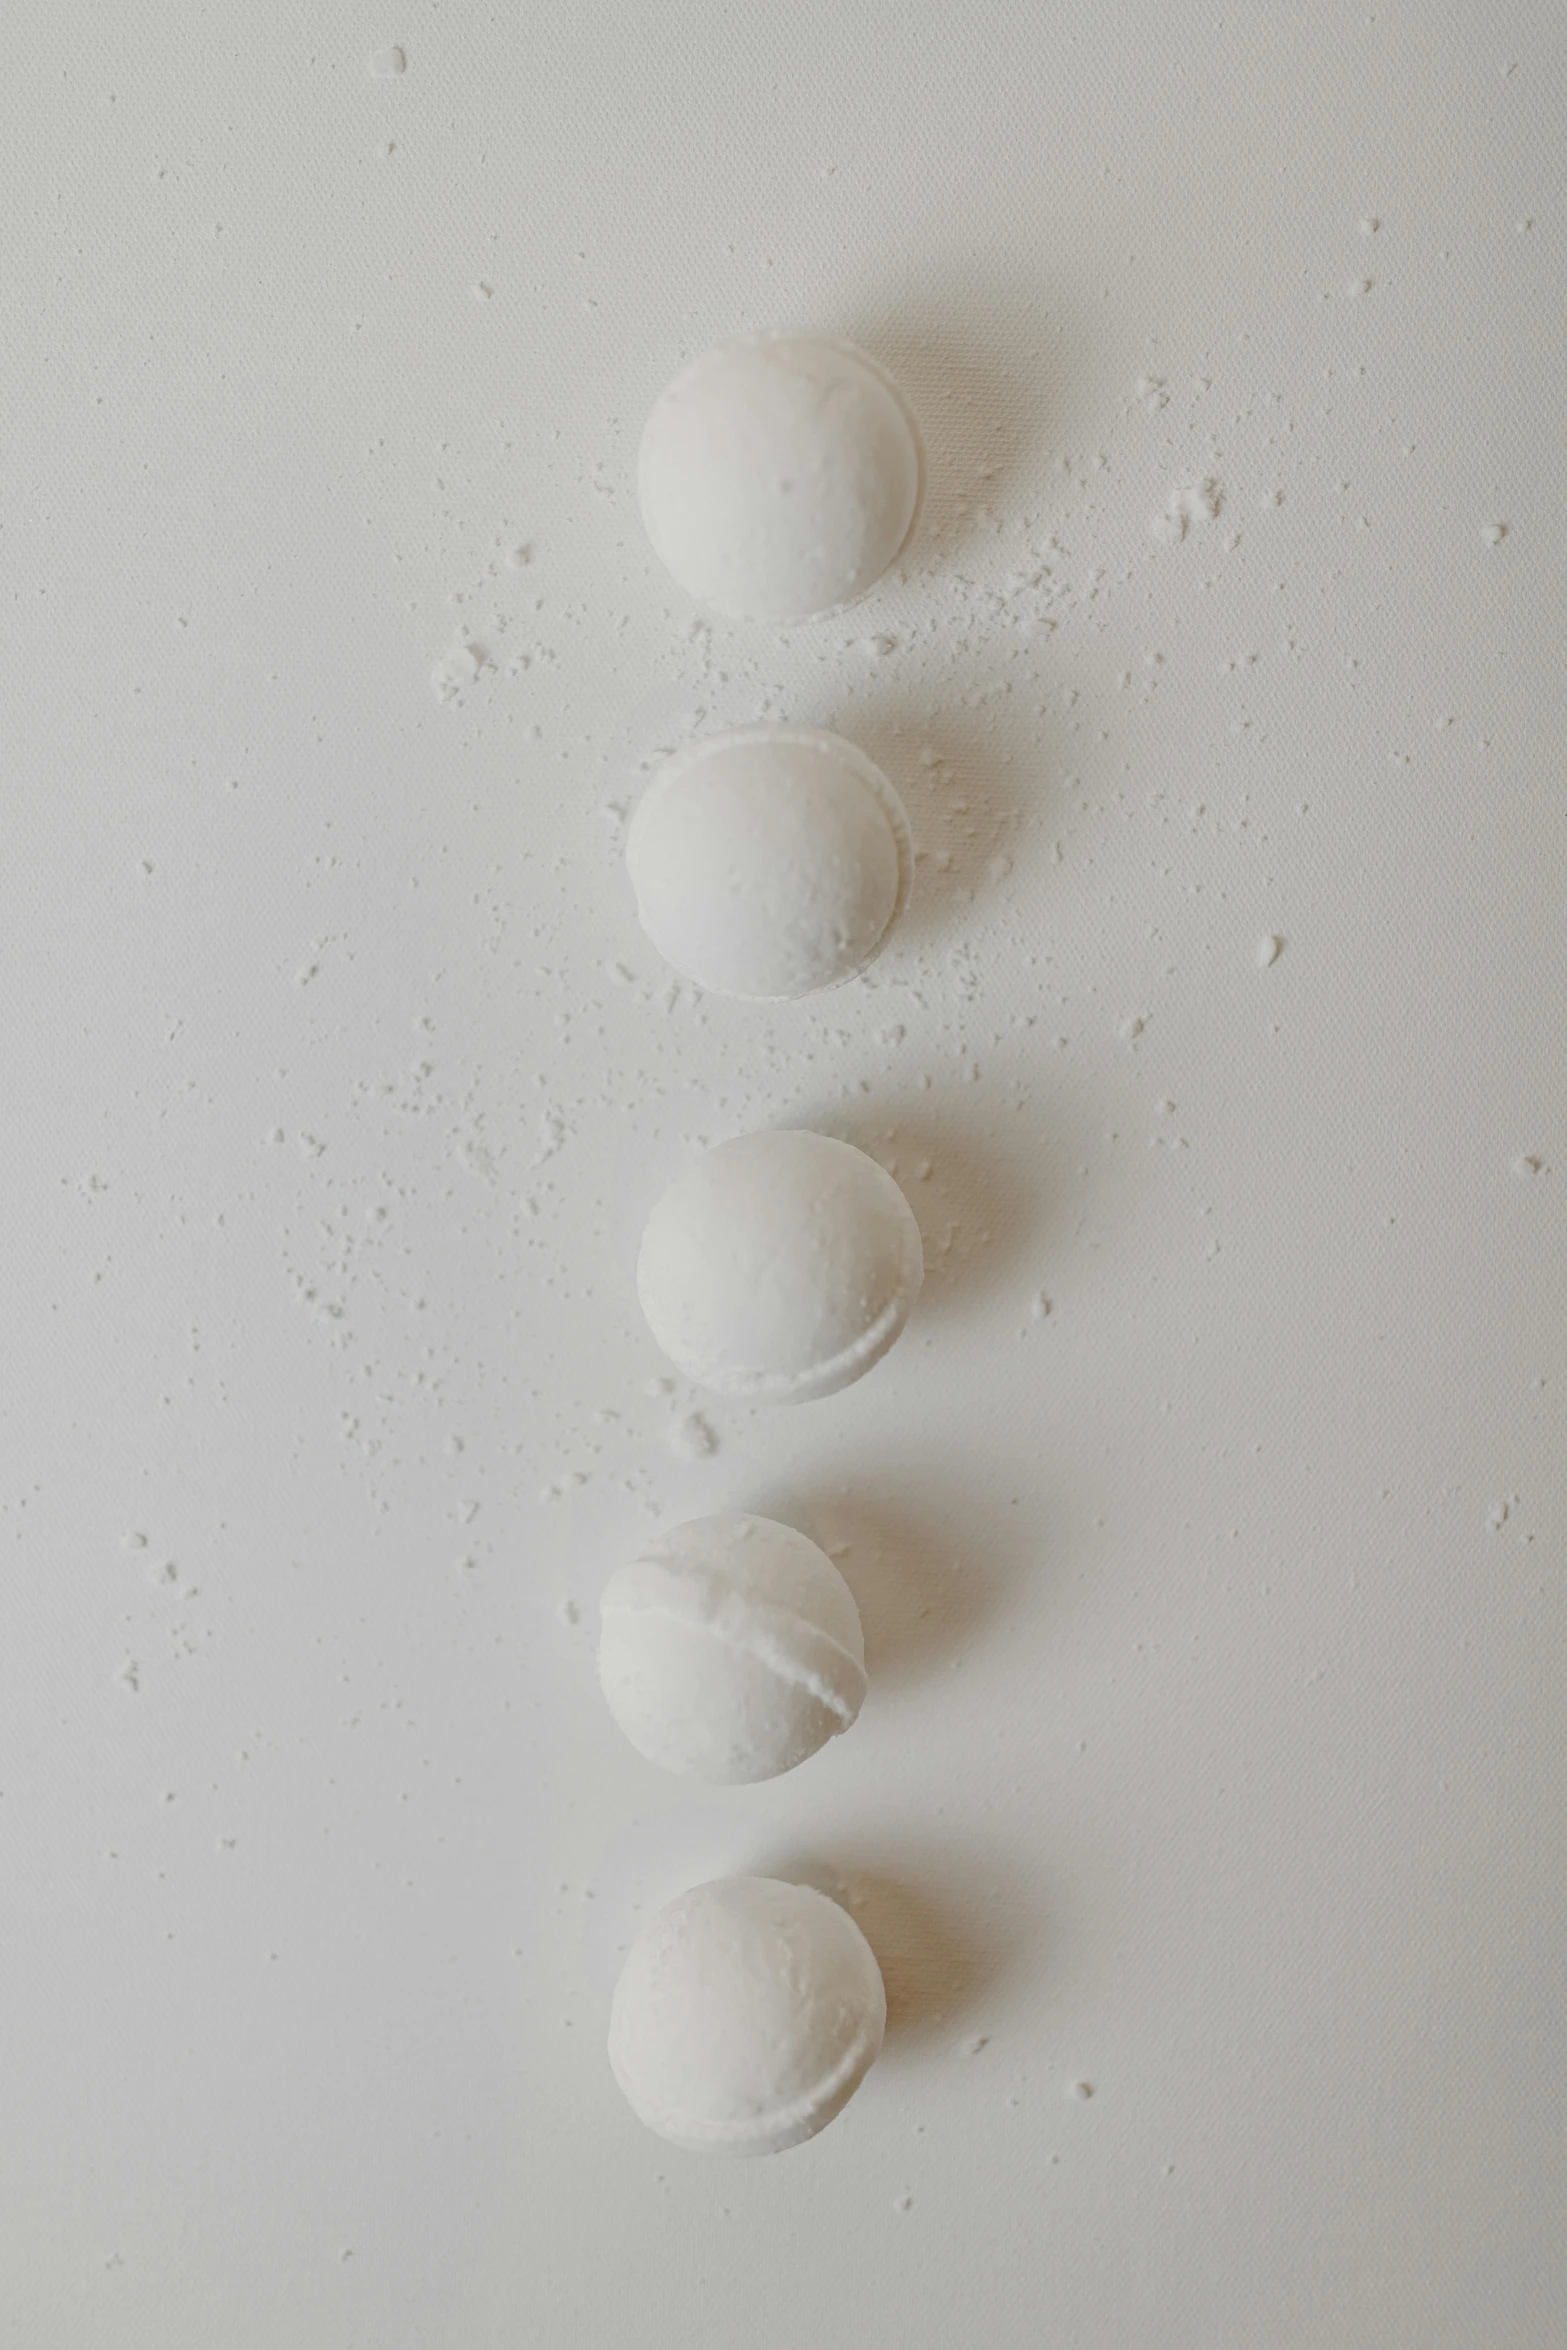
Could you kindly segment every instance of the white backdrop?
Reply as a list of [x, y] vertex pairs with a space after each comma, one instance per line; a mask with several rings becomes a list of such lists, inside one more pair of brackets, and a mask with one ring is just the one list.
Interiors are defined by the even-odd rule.
[[[1567, 20], [1552, 6], [641, 5], [127, 5], [11, 14], [0, 208], [7, 967], [0, 2173], [6, 2339], [32, 2350], [786, 2350], [1055, 2343], [1109, 2350], [1529, 2350], [1563, 2339], [1563, 1403], [1567, 1398], [1563, 404]], [[639, 420], [684, 355], [770, 322], [853, 334], [901, 377], [926, 427], [933, 492], [904, 570], [850, 616], [786, 634], [699, 622], [650, 558], [629, 490]], [[908, 1337], [861, 1387], [791, 1413], [708, 1410], [717, 1450], [690, 1460], [631, 1286], [641, 1216], [695, 1145], [768, 1123], [820, 1123], [894, 1165], [923, 1223], [931, 1278]], [[619, 830], [651, 761], [690, 734], [764, 714], [838, 726], [884, 763], [910, 804], [923, 854], [911, 916], [869, 977], [813, 1004], [757, 1010], [674, 989], [633, 922]], [[601, 2045], [617, 1955], [649, 1901], [732, 1866], [804, 1870], [855, 1904], [890, 1982], [888, 2051], [841, 2122], [776, 2162], [711, 2165], [662, 2148], [620, 2102]], [[697, 1795], [643, 1766], [604, 1715], [592, 1673], [596, 1592], [652, 1526], [729, 1505], [773, 1510], [832, 1545], [865, 1614], [873, 1689], [853, 1735], [770, 1787]]]

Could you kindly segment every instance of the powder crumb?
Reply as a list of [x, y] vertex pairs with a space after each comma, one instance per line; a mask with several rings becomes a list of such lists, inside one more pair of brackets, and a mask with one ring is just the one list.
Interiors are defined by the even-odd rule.
[[718, 1448], [718, 1438], [709, 1423], [700, 1414], [692, 1413], [671, 1424], [666, 1439], [669, 1448], [677, 1458], [693, 1461], [711, 1456]]
[[912, 2210], [914, 2201], [912, 2194], [906, 2192], [897, 2198], [895, 2208], [901, 2213], [905, 2214]]
[[371, 78], [384, 79], [394, 78], [404, 73], [407, 61], [404, 49], [399, 45], [390, 45], [373, 52], [367, 60], [366, 70]]
[[139, 1667], [137, 1660], [128, 1658], [122, 1663], [113, 1676], [117, 1685], [130, 1694], [140, 1694]]
[[1505, 1499], [1492, 1504], [1488, 1513], [1486, 1522], [1487, 1530], [1494, 1534], [1500, 1531], [1507, 1522], [1510, 1515], [1510, 1503]]
[[478, 675], [483, 662], [477, 648], [466, 642], [458, 642], [431, 670], [430, 683], [437, 700], [444, 704], [455, 702]]
[[1381, 223], [1379, 218], [1375, 216], [1364, 216], [1359, 223], [1359, 233], [1365, 236], [1371, 236], [1379, 230]]
[[1269, 934], [1260, 939], [1257, 945], [1255, 958], [1258, 968], [1265, 968], [1276, 962], [1282, 950], [1284, 942], [1282, 938], [1275, 934]]
[[965, 2044], [965, 2054], [971, 2056], [979, 2054], [989, 2043], [989, 2035], [977, 2035], [968, 2040]]
[[1500, 545], [1508, 534], [1509, 525], [1503, 522], [1493, 522], [1483, 527], [1481, 535], [1485, 543], [1492, 546]]
[[1528, 1178], [1537, 1176], [1544, 1171], [1544, 1162], [1539, 1156], [1531, 1154], [1521, 1154], [1513, 1160], [1511, 1170], [1514, 1175], [1521, 1178]]
[[509, 549], [506, 556], [507, 567], [515, 571], [526, 567], [532, 559], [532, 547], [526, 543], [517, 543]]
[[475, 301], [485, 302], [491, 300], [493, 293], [493, 288], [487, 281], [475, 281], [470, 287], [470, 295]]
[[1032, 1300], [1030, 1310], [1032, 1320], [1038, 1322], [1048, 1317], [1052, 1310], [1052, 1300], [1042, 1291], [1037, 1293]]
[[581, 1610], [573, 1599], [565, 1598], [559, 1604], [556, 1611], [558, 1620], [568, 1628], [577, 1626], [581, 1619]]
[[1168, 544], [1179, 543], [1185, 536], [1189, 525], [1213, 522], [1222, 510], [1224, 494], [1222, 485], [1212, 477], [1203, 477], [1198, 480], [1177, 485], [1169, 494], [1165, 511], [1150, 523], [1150, 534], [1158, 541]]
[[1068, 2084], [1067, 2095], [1070, 2100], [1087, 2101], [1094, 2095], [1094, 2086], [1085, 2079], [1077, 2079]]

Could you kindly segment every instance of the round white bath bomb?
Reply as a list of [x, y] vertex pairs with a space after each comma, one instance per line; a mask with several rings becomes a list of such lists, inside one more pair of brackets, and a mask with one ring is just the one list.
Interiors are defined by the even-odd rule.
[[812, 2136], [837, 2116], [882, 2048], [886, 2014], [885, 1990], [876, 1960], [862, 1933], [841, 1907], [813, 1889], [765, 1878], [737, 1877], [702, 1885], [678, 1897], [649, 1921], [633, 1943], [613, 1997], [608, 2052], [616, 2079], [639, 2118], [662, 2137], [688, 2151], [745, 2154], [777, 2153]]
[[767, 1402], [801, 1402], [833, 1393], [861, 1377], [888, 1351], [907, 1321], [923, 1278], [919, 1226], [897, 1183], [873, 1160], [849, 1144], [809, 1131], [772, 1131], [747, 1136], [712, 1149], [675, 1181], [648, 1218], [638, 1262], [637, 1285], [644, 1314], [661, 1348], [691, 1380], [715, 1392]]
[[786, 624], [828, 612], [865, 594], [896, 558], [910, 535], [921, 498], [923, 463], [918, 431], [900, 391], [876, 364], [850, 344], [809, 335], [775, 331], [742, 338], [710, 350], [673, 378], [650, 412], [638, 453], [638, 493], [642, 518], [654, 549], [679, 584], [696, 600], [732, 617]]
[[779, 725], [756, 725], [702, 740], [683, 749], [662, 768], [636, 808], [628, 836], [627, 861], [642, 927], [672, 967], [712, 992], [754, 999], [794, 998], [848, 980], [877, 956], [906, 901], [913, 867], [912, 839], [903, 805], [886, 777], [858, 747], [826, 731]]
[[832, 1561], [804, 1533], [766, 1518], [737, 1513], [691, 1521], [665, 1534], [610, 1578], [601, 1600], [600, 1679], [610, 1711], [629, 1740], [646, 1758], [666, 1769], [716, 1782], [749, 1784], [793, 1768], [854, 1723], [867, 1688], [861, 1623], [853, 1595]]

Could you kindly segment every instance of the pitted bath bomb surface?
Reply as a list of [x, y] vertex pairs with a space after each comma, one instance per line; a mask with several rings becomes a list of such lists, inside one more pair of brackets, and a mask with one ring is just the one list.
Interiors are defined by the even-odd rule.
[[602, 1597], [599, 1673], [609, 1710], [628, 1739], [647, 1759], [669, 1770], [719, 1783], [751, 1783], [787, 1772], [855, 1722], [866, 1691], [862, 1627], [853, 1595], [832, 1561], [804, 1534], [770, 1519], [737, 1513], [691, 1521], [661, 1536], [611, 1577]]
[[648, 1218], [637, 1266], [638, 1294], [653, 1336], [687, 1377], [712, 1391], [759, 1401], [800, 1402], [831, 1394], [857, 1380], [885, 1354], [903, 1329], [921, 1286], [924, 1259], [917, 1222], [896, 1182], [873, 1160], [847, 1143], [812, 1132], [785, 1130], [749, 1135], [709, 1151], [673, 1183]]
[[886, 2019], [885, 1991], [876, 1959], [862, 1933], [842, 1907], [810, 1888], [765, 1878], [737, 1877], [704, 1884], [680, 1896], [649, 1921], [632, 1945], [612, 2001], [608, 2054], [616, 2079], [640, 2120], [662, 2137], [684, 2150], [748, 2155], [779, 2152], [814, 2135], [842, 2110], [881, 2049]]
[[649, 414], [639, 449], [637, 496], [651, 545], [676, 580], [696, 600], [732, 617], [775, 624], [803, 620], [835, 609], [865, 594], [900, 553], [912, 530], [922, 492], [923, 461], [918, 431], [902, 394], [874, 361], [848, 343], [806, 334], [775, 331], [737, 339], [704, 353], [672, 379]]
[[848, 980], [877, 956], [907, 898], [913, 865], [912, 839], [903, 805], [881, 770], [854, 745], [824, 730], [758, 724], [699, 741], [681, 751], [660, 770], [636, 809], [627, 840], [627, 863], [642, 927], [672, 967], [712, 992], [754, 999], [794, 998]]

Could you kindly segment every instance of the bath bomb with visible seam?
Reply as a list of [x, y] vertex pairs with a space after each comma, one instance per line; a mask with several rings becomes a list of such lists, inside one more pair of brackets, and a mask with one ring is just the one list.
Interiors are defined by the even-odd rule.
[[608, 2052], [616, 2080], [640, 2120], [667, 2141], [688, 2151], [752, 2155], [778, 2152], [814, 2136], [842, 2110], [881, 2050], [886, 2020], [885, 1990], [876, 1959], [858, 1926], [838, 1904], [808, 1887], [759, 1877], [735, 1877], [701, 1885], [678, 1897], [649, 1921], [631, 1947], [613, 1997]]
[[820, 615], [863, 596], [897, 557], [911, 533], [922, 493], [923, 461], [918, 430], [900, 391], [874, 361], [848, 343], [807, 334], [773, 331], [740, 338], [700, 355], [671, 381], [649, 414], [638, 452], [638, 498], [645, 528], [659, 558], [691, 597], [728, 616], [783, 624]]
[[752, 1783], [794, 1768], [855, 1722], [866, 1692], [863, 1633], [854, 1597], [832, 1561], [806, 1535], [770, 1519], [737, 1512], [688, 1522], [661, 1536], [610, 1578], [602, 1598], [598, 1670], [609, 1709], [627, 1738], [649, 1760], [669, 1770], [721, 1783]]
[[758, 1401], [800, 1402], [830, 1394], [854, 1382], [882, 1358], [902, 1331], [922, 1284], [923, 1258], [918, 1223], [896, 1182], [874, 1160], [847, 1143], [812, 1132], [785, 1130], [749, 1135], [710, 1150], [670, 1186], [648, 1220], [638, 1260], [637, 1287], [644, 1314], [661, 1348], [692, 1381], [716, 1392]]
[[712, 992], [754, 999], [791, 999], [850, 979], [878, 954], [907, 898], [914, 860], [906, 813], [892, 786], [869, 758], [852, 744], [826, 731], [781, 725], [755, 725], [695, 742], [664, 765], [636, 807], [625, 851], [642, 927], [672, 967]]

